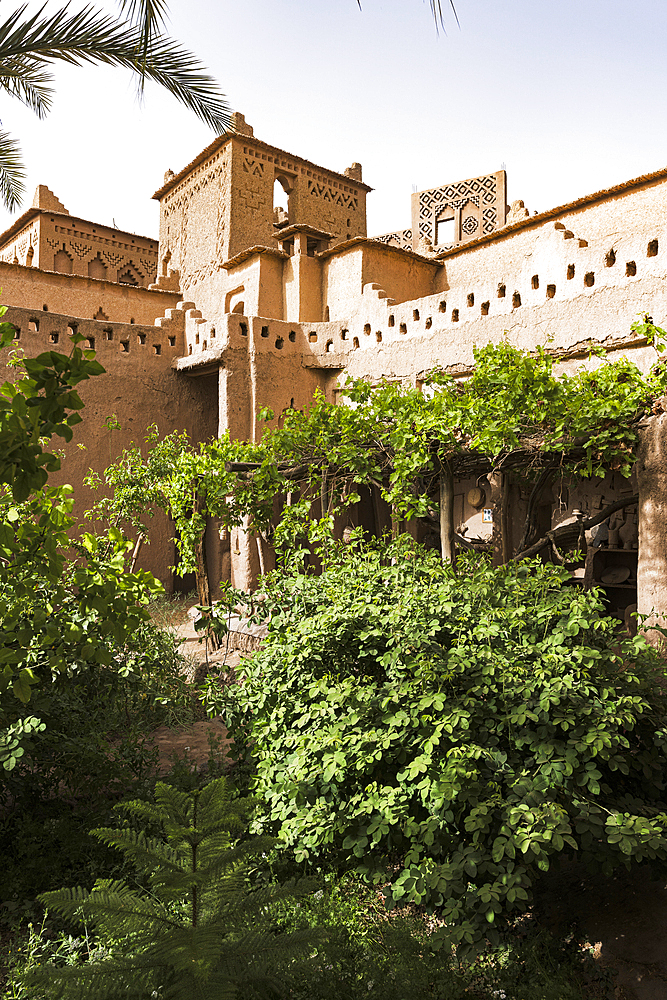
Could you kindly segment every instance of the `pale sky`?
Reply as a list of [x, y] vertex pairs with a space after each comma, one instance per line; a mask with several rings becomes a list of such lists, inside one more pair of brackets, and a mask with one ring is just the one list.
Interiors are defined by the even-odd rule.
[[[207, 64], [234, 109], [242, 111], [260, 139], [342, 173], [352, 161], [362, 162], [364, 180], [375, 189], [368, 199], [368, 235], [410, 226], [410, 192], [506, 167], [509, 201], [522, 197], [531, 214], [667, 165], [667, 57], [667, 3], [654, 0], [455, 0], [461, 25], [446, 11], [446, 33], [435, 31], [428, 3], [421, 0], [361, 0], [346, 0], [171, 0], [171, 33]], [[102, 68], [75, 69], [57, 68], [55, 108], [44, 123], [5, 95], [0, 101], [1, 127], [21, 140], [28, 171], [26, 209], [39, 182], [48, 185], [74, 215], [155, 238], [159, 210], [151, 198], [168, 168], [179, 172], [214, 136], [169, 95], [150, 85], [140, 108], [130, 73]], [[16, 218], [0, 211], [0, 231]], [[3, 0], [3, 17], [15, 6], [13, 0]]]

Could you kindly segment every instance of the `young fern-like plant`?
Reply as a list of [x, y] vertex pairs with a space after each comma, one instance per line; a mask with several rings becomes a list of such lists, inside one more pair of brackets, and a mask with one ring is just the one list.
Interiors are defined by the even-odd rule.
[[117, 808], [164, 831], [163, 839], [127, 827], [95, 829], [92, 834], [108, 845], [120, 849], [134, 864], [147, 890], [134, 889], [120, 880], [99, 880], [91, 891], [76, 887], [44, 893], [38, 898], [47, 908], [96, 931], [97, 947], [90, 961], [77, 967], [42, 966], [26, 974], [26, 986], [38, 988], [40, 996], [62, 1000], [116, 1000], [120, 996], [142, 1000], [227, 1000], [278, 996], [288, 969], [296, 970], [318, 936], [314, 931], [276, 934], [273, 917], [274, 904], [279, 900], [305, 894], [313, 887], [308, 880], [253, 889], [248, 877], [258, 858], [267, 852], [274, 842], [265, 837], [234, 843], [247, 829], [248, 801], [232, 799], [224, 776], [189, 794], [158, 782], [155, 805], [140, 801], [121, 803]]

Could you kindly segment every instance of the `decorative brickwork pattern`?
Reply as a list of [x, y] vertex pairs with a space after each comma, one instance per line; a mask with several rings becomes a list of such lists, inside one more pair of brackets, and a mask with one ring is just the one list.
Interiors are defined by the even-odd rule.
[[[496, 175], [487, 175], [470, 180], [420, 192], [419, 197], [419, 237], [431, 239], [433, 232], [433, 219], [441, 209], [448, 207], [461, 210], [469, 201], [477, 207], [482, 206], [483, 218], [483, 233], [493, 232], [497, 225], [497, 214], [495, 205], [498, 194]], [[464, 230], [468, 236], [476, 230]], [[477, 221], [470, 217], [475, 224], [477, 229]], [[464, 225], [469, 222], [466, 218]]]

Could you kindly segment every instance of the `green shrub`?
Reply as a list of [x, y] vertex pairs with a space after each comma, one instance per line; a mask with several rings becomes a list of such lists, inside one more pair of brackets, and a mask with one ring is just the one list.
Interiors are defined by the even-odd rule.
[[163, 837], [151, 837], [128, 827], [92, 831], [99, 840], [124, 852], [147, 886], [140, 890], [122, 880], [100, 880], [90, 892], [80, 888], [45, 893], [40, 897], [43, 903], [68, 919], [95, 930], [96, 954], [77, 967], [53, 963], [32, 968], [25, 976], [27, 985], [37, 988], [47, 999], [132, 997], [180, 1000], [272, 996], [280, 992], [280, 967], [296, 965], [303, 952], [312, 948], [317, 936], [307, 929], [279, 935], [274, 932], [272, 910], [278, 900], [310, 890], [310, 883], [252, 888], [247, 881], [254, 864], [272, 847], [266, 837], [234, 843], [247, 829], [248, 802], [231, 799], [226, 778], [218, 778], [197, 791], [186, 793], [162, 783], [157, 784], [155, 805], [144, 801], [124, 802], [118, 807], [145, 825], [163, 827]]
[[620, 864], [667, 856], [663, 765], [667, 746], [663, 664], [641, 638], [623, 639], [596, 594], [568, 585], [568, 572], [549, 564], [520, 563], [493, 570], [479, 558], [463, 562], [459, 576], [404, 538], [390, 547], [340, 549], [320, 576], [274, 576], [267, 585], [266, 618], [270, 630], [263, 648], [246, 662], [244, 681], [219, 693], [218, 701], [240, 749], [244, 746], [256, 769], [254, 788], [260, 803], [254, 829], [276, 834], [302, 860], [351, 865], [378, 883], [390, 882], [386, 895], [395, 903], [421, 903], [439, 911], [447, 925], [440, 933], [463, 951], [500, 940], [499, 930], [530, 905], [533, 878], [562, 853], [575, 853], [590, 869], [608, 872]]

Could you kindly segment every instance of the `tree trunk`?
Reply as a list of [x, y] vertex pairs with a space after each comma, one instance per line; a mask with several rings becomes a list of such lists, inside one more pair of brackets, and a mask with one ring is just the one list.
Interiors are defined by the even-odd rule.
[[441, 546], [441, 554], [443, 563], [448, 563], [455, 566], [454, 532], [454, 497], [453, 488], [454, 484], [451, 466], [449, 462], [444, 462], [441, 468], [439, 479], [440, 534]]
[[[197, 591], [199, 604], [211, 608], [211, 592], [209, 580], [206, 552], [206, 530], [204, 529], [195, 545], [195, 570]], [[216, 637], [212, 631], [207, 630], [207, 640], [213, 650], [218, 649], [219, 645]], [[203, 514], [204, 505], [198, 496], [195, 503], [195, 513]]]

